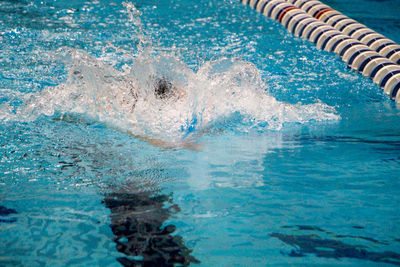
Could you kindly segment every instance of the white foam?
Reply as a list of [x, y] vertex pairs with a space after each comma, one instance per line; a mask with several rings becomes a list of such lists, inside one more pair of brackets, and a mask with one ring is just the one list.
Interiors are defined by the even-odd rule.
[[[42, 115], [51, 116], [56, 112], [82, 114], [91, 118], [111, 125], [124, 131], [129, 131], [136, 135], [147, 135], [155, 138], [173, 140], [177, 141], [187, 135], [190, 127], [197, 131], [203, 130], [218, 122], [228, 119], [235, 115], [240, 115], [241, 123], [249, 127], [257, 127], [263, 124], [266, 128], [278, 130], [287, 122], [303, 123], [313, 120], [318, 121], [339, 119], [334, 109], [322, 103], [305, 105], [280, 102], [266, 92], [267, 85], [263, 83], [258, 69], [249, 62], [224, 58], [216, 61], [206, 62], [196, 73], [176, 57], [165, 55], [151, 56], [147, 54], [136, 57], [131, 66], [123, 71], [118, 71], [99, 60], [82, 52], [70, 49], [65, 49], [59, 52], [63, 54], [72, 62], [66, 83], [47, 88], [40, 93], [22, 96], [24, 103], [14, 110], [8, 105], [3, 105], [0, 117], [4, 120], [14, 120], [31, 121]], [[180, 91], [184, 91], [183, 96], [159, 100], [154, 93], [156, 79], [161, 77], [166, 78]], [[240, 128], [240, 123], [236, 126]]]

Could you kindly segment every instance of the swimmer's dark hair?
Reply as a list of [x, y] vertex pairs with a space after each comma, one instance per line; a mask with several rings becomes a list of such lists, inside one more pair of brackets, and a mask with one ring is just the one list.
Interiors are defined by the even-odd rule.
[[173, 87], [172, 83], [167, 80], [167, 79], [163, 77], [164, 78], [159, 78], [156, 80], [155, 89], [155, 96], [161, 99], [164, 99], [172, 95], [173, 91]]

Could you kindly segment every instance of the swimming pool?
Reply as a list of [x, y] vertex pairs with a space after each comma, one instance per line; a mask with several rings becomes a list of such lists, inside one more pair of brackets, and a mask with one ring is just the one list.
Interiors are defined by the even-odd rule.
[[[0, 265], [128, 265], [139, 262], [162, 265], [184, 263], [202, 266], [329, 265], [400, 265], [400, 181], [400, 115], [399, 110], [372, 81], [348, 69], [339, 58], [289, 34], [280, 24], [266, 18], [237, 1], [144, 1], [131, 1], [134, 6], [117, 1], [4, 1], [0, 3], [0, 201]], [[325, 3], [400, 43], [398, 1], [337, 1]], [[168, 104], [151, 97], [152, 78], [165, 75], [186, 92], [185, 98]], [[134, 83], [148, 99], [138, 103], [132, 113], [132, 99], [123, 91]], [[176, 146], [168, 149], [150, 144], [125, 132], [163, 140]]]

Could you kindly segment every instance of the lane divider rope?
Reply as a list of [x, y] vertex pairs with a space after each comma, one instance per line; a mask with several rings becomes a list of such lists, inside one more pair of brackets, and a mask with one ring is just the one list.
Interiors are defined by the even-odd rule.
[[306, 12], [313, 17], [322, 21], [353, 38], [370, 47], [381, 55], [389, 59], [398, 64], [400, 64], [400, 46], [393, 41], [350, 18], [337, 11], [317, 0], [286, 0], [286, 2], [290, 3]]
[[262, 14], [279, 22], [290, 32], [296, 36], [307, 39], [315, 44], [319, 49], [336, 53], [349, 67], [358, 71], [364, 75], [370, 78], [383, 89], [386, 94], [393, 100], [400, 103], [400, 66], [396, 60], [400, 50], [397, 44], [383, 36], [369, 29], [363, 25], [347, 17], [318, 1], [312, 0], [240, 0], [243, 4], [248, 5]]

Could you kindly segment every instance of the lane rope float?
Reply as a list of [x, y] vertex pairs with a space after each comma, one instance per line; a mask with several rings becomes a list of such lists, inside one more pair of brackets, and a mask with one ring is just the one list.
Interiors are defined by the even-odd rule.
[[385, 93], [393, 100], [400, 103], [400, 67], [398, 58], [400, 55], [400, 46], [383, 36], [371, 30], [365, 26], [343, 15], [339, 12], [320, 2], [315, 0], [240, 0], [243, 4], [248, 5], [264, 15], [281, 23], [290, 32], [296, 36], [307, 39], [322, 50], [336, 53], [351, 68], [370, 78], [383, 89]]

